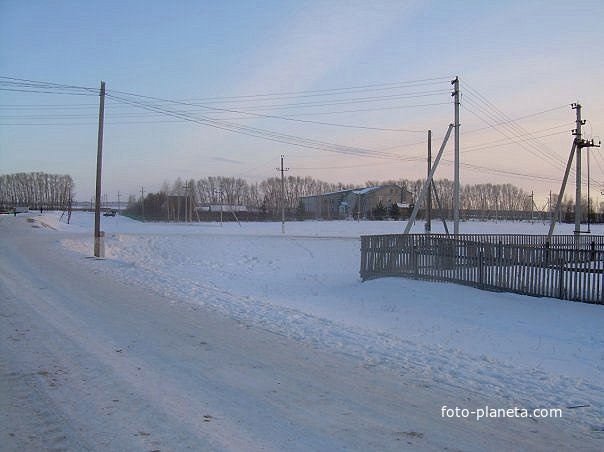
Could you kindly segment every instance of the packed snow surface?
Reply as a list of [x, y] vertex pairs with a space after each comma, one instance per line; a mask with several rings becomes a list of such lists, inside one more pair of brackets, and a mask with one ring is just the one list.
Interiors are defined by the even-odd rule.
[[[49, 238], [57, 259], [79, 260], [80, 265], [107, 279], [158, 295], [173, 305], [204, 308], [217, 314], [304, 343], [331, 350], [359, 361], [363, 366], [400, 374], [406, 381], [418, 385], [434, 385], [478, 396], [497, 408], [561, 408], [564, 416], [562, 423], [589, 440], [604, 445], [604, 306], [483, 291], [457, 285], [388, 278], [361, 283], [359, 276], [361, 234], [401, 233], [405, 222], [306, 221], [286, 223], [286, 234], [281, 233], [281, 223], [196, 223], [190, 224], [142, 223], [121, 216], [101, 219], [105, 234], [105, 260], [82, 259], [92, 254], [92, 213], [75, 212], [69, 225], [56, 213], [30, 214], [30, 226], [39, 229], [35, 232]], [[546, 233], [549, 225], [511, 222], [465, 222], [461, 227], [463, 233]], [[556, 233], [569, 233], [572, 225], [564, 225]], [[424, 225], [418, 221], [412, 232], [423, 232]], [[601, 226], [593, 226], [593, 233], [603, 233]], [[435, 422], [442, 417], [437, 411]]]

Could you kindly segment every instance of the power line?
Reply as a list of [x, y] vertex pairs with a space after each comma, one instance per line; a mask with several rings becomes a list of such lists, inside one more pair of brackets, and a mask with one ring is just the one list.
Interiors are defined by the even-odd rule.
[[563, 104], [565, 105], [558, 106], [534, 113], [514, 118], [508, 120], [483, 127], [468, 130], [464, 131], [465, 136], [466, 135], [478, 132], [484, 130], [488, 129], [492, 129], [497, 126], [510, 123], [515, 122], [519, 120], [526, 119], [534, 117], [541, 115], [564, 108], [568, 108], [568, 104]]
[[94, 94], [89, 93], [67, 92], [62, 92], [46, 91], [38, 90], [16, 89], [0, 88], [0, 91], [18, 92], [31, 93], [45, 94], [62, 95], [66, 95], [87, 96], [91, 96]]
[[[471, 108], [464, 104], [464, 109], [468, 111], [482, 121], [492, 126], [500, 133], [506, 137], [512, 139], [522, 139], [524, 138], [513, 131], [508, 131], [509, 127], [507, 125], [503, 125], [504, 130], [500, 129], [499, 126], [494, 126], [492, 117], [490, 113], [485, 111], [481, 106], [466, 98], [466, 102], [471, 102], [469, 103], [482, 111], [490, 118], [486, 120], [482, 115], [476, 112]], [[526, 151], [534, 155], [552, 166], [557, 170], [561, 169], [559, 161], [553, 159], [553, 158], [537, 147], [531, 146], [519, 141], [519, 146]]]
[[[384, 90], [399, 89], [418, 86], [424, 86], [442, 83], [449, 80], [448, 76], [446, 77], [439, 77], [387, 83], [361, 85], [349, 87], [344, 87], [315, 90], [309, 90], [282, 92], [243, 95], [237, 96], [208, 97], [193, 99], [184, 99], [184, 101], [207, 101], [209, 102], [217, 100], [222, 101], [230, 101], [238, 99], [247, 99], [273, 97], [293, 96], [291, 98], [322, 96], [340, 94], [347, 94], [361, 92]], [[129, 94], [125, 92], [113, 91], [118, 94]]]
[[[423, 156], [413, 156], [405, 157], [385, 151], [402, 147], [422, 144], [422, 142], [394, 146], [380, 151], [376, 150], [347, 146], [290, 135], [263, 129], [245, 126], [206, 116], [194, 116], [189, 112], [171, 110], [160, 105], [117, 96], [111, 93], [107, 95], [123, 105], [145, 109], [156, 114], [171, 116], [177, 120], [169, 122], [190, 122], [263, 139], [300, 147], [335, 153], [395, 161], [423, 161]], [[536, 140], [542, 137], [534, 137], [527, 131], [515, 124], [516, 120], [535, 116], [559, 109], [560, 106], [514, 119], [508, 117], [470, 88], [469, 103], [483, 114], [477, 113], [470, 108], [471, 112], [489, 126], [481, 129], [502, 127], [507, 132], [503, 133], [507, 140], [516, 140], [528, 135], [530, 140]], [[57, 94], [97, 95], [96, 89], [28, 80], [0, 77], [9, 88], [0, 88], [4, 90], [12, 89], [30, 92], [40, 91], [44, 93]], [[305, 102], [291, 105], [296, 107], [336, 105], [342, 103], [363, 102], [367, 101], [378, 102], [387, 99], [438, 94], [435, 92], [428, 91], [384, 96], [376, 96], [327, 102]], [[497, 169], [465, 163], [461, 165], [473, 171], [491, 174], [505, 174], [509, 176], [559, 182], [557, 179], [515, 171]], [[244, 111], [211, 107], [189, 103], [193, 107], [197, 107], [210, 110], [242, 114], [253, 116], [250, 111]], [[125, 93], [126, 96], [152, 99], [158, 102], [167, 102], [173, 104], [180, 102]], [[256, 117], [267, 117], [273, 119], [291, 119], [291, 115], [260, 115]], [[341, 94], [357, 94], [353, 92], [343, 92], [352, 88], [334, 88], [332, 93], [337, 91]], [[377, 89], [379, 85], [385, 89], [395, 89], [391, 84], [371, 85]], [[337, 124], [337, 126], [348, 126], [369, 129], [369, 126], [356, 126], [345, 124]], [[67, 107], [88, 107], [84, 103]], [[331, 114], [337, 112], [319, 112], [313, 114]], [[301, 121], [299, 122], [320, 123], [319, 121]], [[283, 94], [298, 94], [303, 92], [280, 93]], [[328, 90], [316, 90], [316, 94]], [[275, 108], [266, 105], [259, 108]], [[553, 157], [545, 155], [541, 157], [547, 159]], [[325, 125], [336, 125], [332, 123], [321, 123]], [[545, 153], [542, 149], [534, 152]], [[475, 132], [480, 129], [476, 129], [467, 133]], [[271, 95], [256, 95], [268, 97]], [[311, 95], [314, 91], [307, 91]], [[16, 83], [5, 82], [10, 80]]]
[[339, 145], [332, 143], [324, 142], [271, 131], [262, 129], [243, 126], [223, 121], [219, 121], [204, 117], [194, 117], [153, 105], [148, 104], [118, 97], [114, 95], [107, 95], [118, 101], [129, 103], [149, 110], [162, 112], [166, 115], [224, 130], [286, 144], [331, 152], [342, 153], [353, 155], [363, 155], [368, 157], [391, 156], [396, 158], [395, 155], [365, 149]]
[[470, 146], [465, 148], [461, 153], [468, 153], [488, 149], [516, 144], [524, 143], [528, 140], [535, 140], [552, 136], [563, 134], [570, 132], [570, 130], [562, 130], [564, 131], [555, 132], [526, 139], [516, 140], [515, 142], [513, 138], [507, 138], [495, 141], [495, 143], [502, 141], [504, 141], [503, 143], [493, 144], [489, 144], [487, 143]]
[[[515, 171], [501, 169], [497, 168], [498, 169], [483, 166], [466, 163], [460, 163], [460, 165], [466, 168], [482, 173], [499, 175], [503, 174], [514, 177], [533, 180], [537, 179], [548, 182], [560, 182], [560, 179], [543, 176]], [[443, 159], [442, 161], [446, 163], [448, 166], [452, 166], [454, 162], [451, 160]]]
[[[469, 102], [484, 112], [496, 123], [497, 119], [507, 121], [512, 121], [508, 124], [502, 124], [503, 128], [507, 130], [514, 135], [521, 137], [531, 136], [529, 132], [494, 105], [475, 89], [465, 82], [465, 85], [470, 96]], [[538, 153], [544, 158], [559, 169], [563, 167], [564, 163], [560, 157], [556, 155], [552, 155], [552, 151], [545, 146], [541, 147], [529, 142], [528, 146]], [[478, 105], [479, 102], [486, 107]], [[473, 102], [472, 97], [476, 98]], [[497, 129], [501, 133], [501, 129]], [[527, 151], [532, 152], [526, 148]]]
[[[378, 108], [346, 110], [307, 113], [280, 115], [281, 117], [288, 118], [303, 116], [315, 116], [337, 114], [378, 111], [397, 110], [416, 108], [449, 105], [451, 102], [441, 102], [439, 103], [419, 104], [382, 107]], [[14, 115], [10, 116], [3, 116], [2, 119], [54, 119], [68, 116], [68, 115], [26, 115], [19, 116]], [[161, 116], [161, 113], [151, 112], [146, 113], [118, 113], [108, 114], [108, 117], [114, 118], [135, 117], [150, 117]], [[249, 115], [244, 117], [222, 118], [212, 118], [218, 120], [227, 120], [232, 121], [234, 120], [255, 119]], [[95, 117], [96, 115], [91, 113], [79, 115], [74, 114], [69, 116], [74, 117]], [[122, 104], [112, 104], [112, 108], [119, 107], [123, 107], [132, 108], [132, 105]], [[195, 113], [200, 110], [188, 110], [187, 113]], [[137, 122], [135, 123], [151, 123], [149, 122]], [[129, 122], [133, 125], [135, 122]], [[83, 125], [88, 123], [79, 123]]]
[[18, 78], [5, 76], [0, 76], [0, 83], [19, 85], [27, 86], [28, 85], [41, 87], [71, 89], [78, 89], [91, 91], [95, 92], [96, 88], [73, 85], [61, 84], [50, 82], [41, 81]]
[[[250, 115], [257, 118], [263, 118], [276, 119], [313, 124], [338, 127], [360, 129], [384, 131], [420, 133], [424, 133], [424, 131], [405, 129], [382, 128], [357, 125], [341, 124], [299, 119], [283, 116], [257, 114], [238, 110], [209, 107], [200, 105], [196, 105], [202, 108], [214, 111], [218, 111]], [[157, 101], [170, 102], [181, 105], [193, 105], [193, 104], [177, 101], [171, 101], [154, 97], [137, 95], [130, 93], [125, 93], [128, 95]]]
[[236, 110], [216, 107], [210, 107], [206, 105], [193, 102], [166, 99], [150, 96], [146, 96], [138, 94], [113, 90], [111, 93], [146, 99], [173, 104], [192, 106], [217, 111], [222, 111], [242, 113], [253, 111], [259, 111], [269, 109], [283, 109], [300, 108], [317, 107], [357, 103], [364, 103], [395, 99], [414, 98], [436, 96], [441, 94], [448, 93], [448, 90], [439, 90], [423, 91], [393, 95], [381, 96], [360, 97], [341, 100], [326, 101], [318, 102], [304, 102], [284, 104], [275, 104], [254, 106], [250, 108], [244, 107]]

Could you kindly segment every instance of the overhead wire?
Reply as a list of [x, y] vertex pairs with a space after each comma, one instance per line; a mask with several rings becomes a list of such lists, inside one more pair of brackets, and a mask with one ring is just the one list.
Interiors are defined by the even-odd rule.
[[[535, 137], [523, 127], [519, 125], [516, 121], [510, 119], [510, 124], [514, 127], [521, 141], [515, 143], [522, 145], [525, 143], [529, 145], [541, 155], [545, 157], [545, 160], [559, 167], [562, 172], [566, 165], [564, 160], [550, 150], [545, 144], [541, 143], [538, 147], [535, 142], [540, 138], [553, 135], [549, 134], [541, 137]], [[499, 113], [505, 118], [508, 117], [496, 107], [474, 88], [467, 86], [467, 82], [465, 82], [466, 88], [469, 88], [470, 94], [484, 101], [485, 104], [491, 107], [494, 112]], [[564, 108], [568, 108], [568, 103], [565, 106], [554, 107], [528, 116], [530, 117]], [[596, 184], [598, 183], [593, 177], [589, 177], [589, 182]], [[575, 173], [576, 169], [572, 168], [572, 173]]]
[[[509, 130], [507, 125], [499, 126], [495, 126], [491, 114], [478, 104], [470, 99], [466, 98], [465, 101], [470, 103], [472, 107], [462, 104], [464, 109], [485, 123], [493, 126], [493, 128], [507, 138], [519, 140], [517, 144], [521, 148], [540, 159], [559, 171], [563, 169], [563, 165], [559, 160], [555, 160], [550, 156], [537, 147], [531, 146], [529, 140], [513, 131]], [[478, 109], [481, 113], [474, 110], [474, 108]]]
[[[485, 143], [469, 146], [464, 148], [461, 152], [462, 154], [500, 147], [512, 145], [526, 142], [528, 140], [537, 140], [539, 139], [562, 134], [568, 133], [571, 131], [567, 129], [567, 130], [560, 131], [542, 135], [529, 138], [523, 138], [522, 140], [516, 141], [512, 138], [507, 138], [499, 140], [489, 143]], [[549, 129], [544, 130], [551, 130], [551, 128], [547, 128]]]
[[[138, 96], [131, 93], [123, 93], [127, 98], [114, 95], [114, 91], [106, 96], [124, 105], [145, 109], [150, 112], [174, 117], [179, 122], [192, 122], [232, 132], [301, 147], [362, 157], [404, 161], [421, 161], [426, 157], [414, 156], [406, 157], [384, 151], [402, 147], [423, 144], [424, 141], [375, 150], [330, 143], [233, 123], [221, 119], [204, 116], [195, 116], [190, 112], [176, 111], [165, 108], [160, 105], [143, 102], [127, 97]], [[490, 128], [497, 130], [505, 136], [504, 140], [514, 140], [529, 136], [532, 141], [543, 137], [536, 137], [517, 124], [516, 120], [532, 117], [562, 108], [556, 107], [514, 119], [508, 117], [473, 88], [467, 86], [470, 95], [464, 98], [472, 105], [465, 108], [485, 123], [487, 127], [471, 130], [465, 133], [471, 133]], [[292, 115], [272, 115], [252, 114], [254, 108], [293, 108], [320, 107], [347, 103], [378, 102], [385, 100], [429, 96], [441, 94], [440, 90], [382, 96], [372, 96], [353, 99], [340, 99], [327, 102], [303, 102], [295, 104], [259, 105], [238, 110], [197, 105], [189, 102], [190, 106], [197, 107], [215, 112], [244, 114], [248, 116], [290, 120]], [[52, 94], [99, 95], [96, 88], [82, 87], [6, 77], [0, 77], [0, 90], [19, 90]], [[404, 86], [397, 84], [364, 85], [359, 87], [337, 88], [330, 90], [322, 90], [243, 96], [230, 96], [226, 98], [204, 98], [208, 100], [231, 101], [235, 99], [253, 98], [267, 100], [271, 97], [279, 96], [316, 97], [328, 95], [358, 94], [361, 89], [376, 91], [380, 90], [410, 88], [412, 84]], [[480, 172], [504, 174], [514, 177], [530, 178], [557, 182], [559, 180], [515, 171], [496, 169], [472, 164], [462, 163], [464, 167]], [[393, 131], [411, 131], [400, 129], [374, 128], [366, 126], [300, 120], [299, 122], [314, 123], [324, 125]], [[531, 153], [536, 154], [543, 160], [552, 163], [555, 158], [539, 147], [532, 147]], [[334, 114], [339, 112], [302, 113], [302, 115], [324, 114]], [[68, 105], [69, 108], [85, 108], [89, 105]], [[449, 78], [432, 79], [436, 85], [436, 80], [445, 80]], [[155, 98], [156, 102], [162, 102], [166, 100]], [[166, 102], [174, 104], [175, 100]], [[418, 133], [426, 131], [413, 130]], [[525, 144], [523, 139], [520, 144]], [[437, 103], [446, 104], [451, 102]]]
[[120, 94], [138, 98], [149, 99], [156, 101], [169, 102], [178, 105], [195, 106], [212, 111], [216, 111], [233, 113], [249, 115], [256, 118], [262, 118], [275, 119], [328, 126], [359, 129], [382, 131], [384, 131], [418, 133], [424, 133], [424, 130], [399, 129], [391, 128], [383, 128], [368, 126], [332, 123], [317, 121], [292, 118], [291, 117], [275, 115], [267, 115], [248, 112], [240, 110], [221, 108], [212, 107], [180, 101], [163, 99], [150, 96], [146, 96], [129, 93], [120, 92]]
[[[433, 91], [418, 91], [401, 93], [384, 96], [373, 96], [331, 101], [296, 103], [247, 107], [247, 111], [213, 107], [194, 103], [156, 98], [151, 98], [158, 102], [177, 103], [207, 110], [211, 110], [216, 113], [235, 113], [246, 116], [242, 118], [228, 118], [228, 120], [234, 120], [260, 117], [293, 121], [329, 126], [373, 130], [393, 131], [424, 132], [408, 129], [385, 128], [353, 124], [339, 124], [331, 122], [307, 120], [294, 120], [292, 115], [265, 115], [253, 113], [254, 110], [270, 108], [294, 108], [321, 107], [331, 105], [340, 105], [345, 103], [376, 102], [384, 100], [431, 96], [439, 93]], [[345, 88], [336, 88], [325, 90], [290, 92], [286, 94], [321, 96], [325, 95], [358, 93], [360, 89], [364, 90], [407, 89], [427, 85], [441, 83], [447, 77], [434, 78], [384, 84], [365, 85]], [[97, 95], [96, 91], [91, 88], [56, 84], [52, 83], [10, 78], [17, 81], [4, 82], [32, 87], [75, 88], [85, 90], [91, 94]], [[297, 114], [308, 116], [319, 114], [332, 114], [374, 110], [424, 107], [442, 103], [434, 103], [430, 104], [424, 104], [392, 106], [368, 109], [347, 110], [334, 112], [326, 111]], [[266, 94], [239, 96], [228, 96], [227, 99], [238, 98], [253, 98], [279, 95], [283, 93], [272, 93]], [[40, 115], [33, 117], [26, 116], [16, 117], [5, 117], [1, 119], [12, 119], [19, 120], [32, 119], [36, 120], [51, 119]], [[120, 113], [106, 116], [119, 117], [137, 116], [130, 113]], [[136, 94], [120, 91], [112, 91], [115, 93], [124, 94], [128, 96], [137, 96]], [[52, 119], [67, 118], [67, 115], [53, 115]], [[39, 124], [39, 122], [30, 122], [22, 124]], [[219, 99], [216, 97], [207, 99]], [[94, 117], [93, 113], [89, 117]]]
[[392, 154], [383, 153], [366, 149], [339, 145], [331, 143], [299, 137], [292, 135], [275, 132], [263, 129], [255, 128], [212, 119], [205, 117], [193, 116], [170, 110], [158, 106], [119, 97], [113, 94], [107, 94], [112, 98], [118, 101], [129, 103], [149, 110], [162, 112], [166, 115], [224, 130], [286, 144], [319, 150], [356, 155], [363, 155], [369, 157], [390, 157], [397, 158]]
[[466, 135], [493, 128], [497, 126], [514, 122], [525, 119], [531, 118], [564, 108], [568, 108], [568, 104], [563, 105], [551, 108], [530, 114], [518, 117], [513, 118], [497, 123], [483, 127], [468, 130], [464, 130], [464, 135]]
[[[436, 77], [407, 81], [403, 81], [387, 83], [361, 85], [349, 87], [330, 88], [315, 90], [306, 90], [283, 92], [252, 94], [233, 96], [208, 97], [193, 99], [184, 99], [184, 101], [208, 101], [218, 100], [228, 102], [232, 100], [240, 99], [255, 100], [255, 98], [280, 97], [291, 96], [291, 98], [323, 96], [341, 94], [346, 94], [382, 90], [386, 90], [419, 86], [425, 86], [435, 84], [440, 84], [447, 80], [451, 77]], [[124, 92], [116, 92], [119, 94], [127, 94]]]
[[[501, 124], [501, 128], [495, 127], [496, 130], [505, 135], [502, 129], [515, 136], [522, 137], [529, 137], [532, 135], [524, 128], [502, 111], [464, 80], [464, 88], [467, 96], [469, 93], [469, 99], [465, 99], [475, 107], [479, 109], [489, 117], [493, 122], [497, 122], [497, 119], [510, 122], [505, 124]], [[528, 142], [524, 149], [534, 154], [535, 152], [555, 167], [559, 169], [564, 167], [564, 163], [561, 158], [542, 144], [539, 146], [532, 142]], [[528, 148], [532, 149], [531, 152]]]

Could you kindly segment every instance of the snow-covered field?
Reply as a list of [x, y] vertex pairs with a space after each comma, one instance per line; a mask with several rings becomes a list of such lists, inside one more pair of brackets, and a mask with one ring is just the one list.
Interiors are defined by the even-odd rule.
[[[584, 417], [589, 427], [604, 428], [604, 307], [482, 291], [451, 285], [389, 278], [361, 283], [358, 277], [361, 234], [401, 232], [403, 222], [310, 221], [286, 223], [286, 234], [282, 236], [280, 223], [208, 223], [185, 225], [142, 223], [123, 217], [102, 218], [102, 227], [106, 232], [106, 256], [109, 260], [103, 271], [181, 302], [205, 305], [229, 316], [259, 323], [297, 338], [315, 341], [359, 354], [369, 363], [412, 368], [418, 379], [427, 374], [449, 383], [505, 395], [533, 406], [561, 406], [589, 403], [600, 407]], [[58, 223], [55, 216], [44, 216], [46, 224], [88, 234], [61, 241], [65, 248], [87, 256], [92, 252], [91, 231], [94, 219], [92, 214], [76, 213], [70, 227]], [[462, 232], [503, 233], [546, 233], [548, 227], [542, 223], [489, 223], [469, 222], [462, 225]], [[423, 223], [418, 223], [414, 230], [423, 231]]]
[[[398, 371], [407, 381], [452, 388], [490, 400], [495, 408], [561, 408], [564, 422], [577, 432], [604, 445], [604, 306], [489, 292], [454, 285], [389, 278], [360, 283], [359, 273], [360, 234], [401, 233], [404, 222], [305, 221], [286, 224], [286, 234], [281, 234], [281, 223], [214, 223], [188, 224], [140, 223], [121, 216], [102, 219], [102, 228], [106, 233], [106, 260], [81, 259], [92, 254], [93, 214], [75, 212], [70, 226], [59, 220], [60, 213], [30, 214], [40, 234], [56, 237], [53, 253], [67, 259], [80, 259], [82, 264], [110, 279], [149, 291], [180, 305], [201, 306], [224, 316], [303, 342], [330, 349], [358, 360], [365, 366]], [[546, 233], [547, 224], [467, 222], [462, 224], [462, 232], [491, 233]], [[558, 232], [569, 233], [573, 225], [565, 225]], [[414, 232], [424, 232], [420, 221], [414, 227]], [[604, 232], [600, 226], [591, 228], [595, 234]], [[436, 233], [442, 226], [435, 224]]]

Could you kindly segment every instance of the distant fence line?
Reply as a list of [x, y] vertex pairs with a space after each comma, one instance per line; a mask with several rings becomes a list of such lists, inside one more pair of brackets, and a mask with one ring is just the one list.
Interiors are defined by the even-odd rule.
[[550, 297], [591, 303], [604, 304], [604, 236], [588, 236], [558, 235], [550, 237], [537, 235], [519, 235], [463, 234], [455, 238], [441, 234], [393, 234], [361, 236], [361, 277], [363, 281], [390, 276], [399, 276], [432, 281], [446, 281], [494, 291], [505, 291], [534, 296]]

